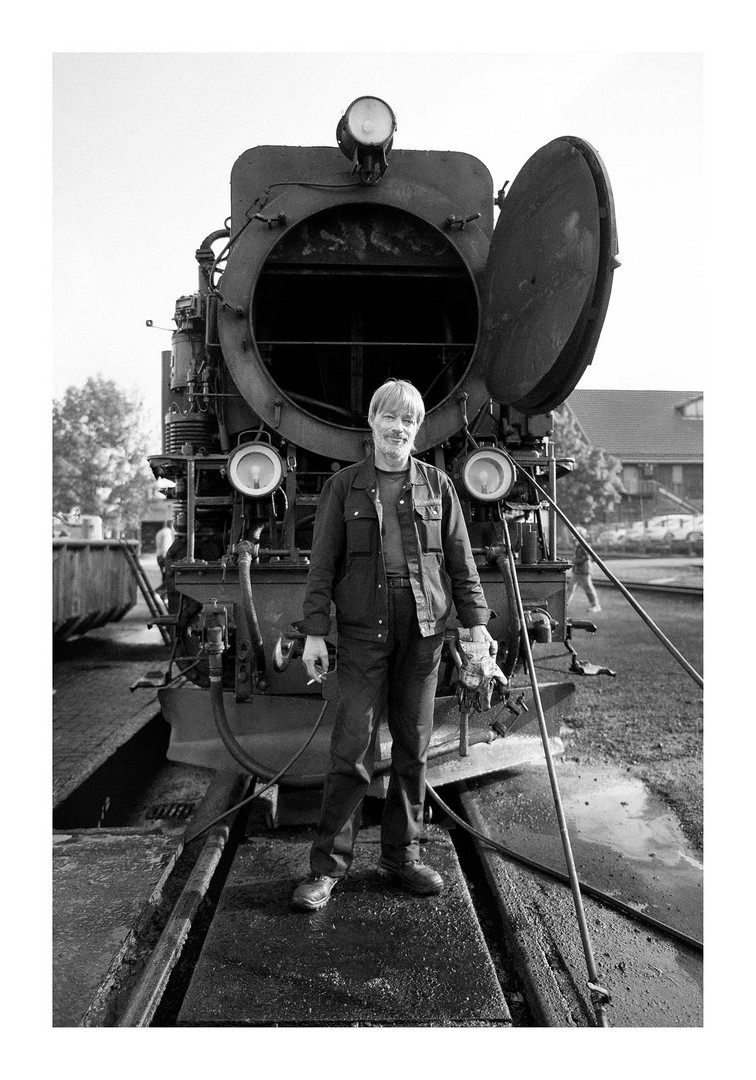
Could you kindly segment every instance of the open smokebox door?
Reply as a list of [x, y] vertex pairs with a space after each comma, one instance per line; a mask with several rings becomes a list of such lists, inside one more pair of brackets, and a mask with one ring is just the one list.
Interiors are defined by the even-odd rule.
[[536, 152], [519, 172], [504, 200], [493, 235], [482, 293], [482, 318], [478, 349], [487, 389], [495, 401], [529, 415], [549, 412], [564, 402], [577, 384], [594, 355], [608, 305], [618, 249], [613, 199], [609, 179], [600, 157], [587, 142], [572, 136], [557, 138]]

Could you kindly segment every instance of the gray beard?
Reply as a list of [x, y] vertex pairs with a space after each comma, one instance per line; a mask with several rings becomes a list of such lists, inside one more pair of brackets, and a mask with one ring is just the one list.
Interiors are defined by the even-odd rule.
[[413, 448], [412, 444], [406, 444], [400, 451], [392, 444], [383, 439], [379, 439], [374, 436], [374, 444], [384, 457], [397, 465], [398, 469], [402, 469], [406, 466]]

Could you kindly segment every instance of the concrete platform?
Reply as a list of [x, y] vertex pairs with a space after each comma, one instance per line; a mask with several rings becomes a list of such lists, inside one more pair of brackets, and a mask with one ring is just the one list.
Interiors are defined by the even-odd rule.
[[178, 1026], [510, 1026], [511, 1020], [448, 833], [431, 826], [425, 850], [427, 861], [442, 872], [448, 887], [440, 897], [413, 897], [377, 868], [380, 836], [376, 828], [361, 831], [353, 868], [324, 909], [311, 913], [292, 910], [289, 903], [292, 891], [307, 871], [309, 844], [254, 838], [239, 849], [178, 1019]]
[[53, 833], [53, 1026], [107, 1026], [120, 982], [128, 976], [130, 956], [161, 905], [164, 887], [178, 853], [178, 834], [160, 830], [112, 830], [101, 829]]

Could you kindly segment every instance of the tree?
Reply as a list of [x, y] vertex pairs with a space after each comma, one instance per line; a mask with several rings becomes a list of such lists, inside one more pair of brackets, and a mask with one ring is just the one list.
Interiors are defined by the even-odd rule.
[[569, 520], [574, 524], [588, 525], [603, 518], [620, 500], [624, 490], [620, 478], [621, 462], [601, 448], [593, 447], [587, 440], [566, 404], [553, 412], [555, 449], [558, 457], [575, 458], [575, 466], [573, 471], [560, 479], [557, 486], [558, 504]]
[[53, 512], [69, 512], [73, 506], [79, 506], [82, 513], [100, 515], [117, 533], [128, 527], [137, 528], [152, 496], [154, 481], [146, 460], [151, 441], [147, 431], [143, 408], [136, 396], [130, 396], [113, 381], [98, 376], [88, 378], [83, 387], [69, 386], [61, 400], [53, 401]]

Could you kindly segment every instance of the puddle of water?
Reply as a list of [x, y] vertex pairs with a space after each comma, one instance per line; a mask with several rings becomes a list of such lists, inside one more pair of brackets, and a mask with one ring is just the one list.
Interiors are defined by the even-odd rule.
[[[560, 760], [557, 773], [559, 788], [576, 866], [580, 879], [700, 940], [702, 933], [703, 865], [688, 844], [675, 815], [637, 779], [610, 767], [588, 767]], [[485, 788], [481, 809], [502, 841], [524, 855], [565, 872], [564, 854], [551, 789], [544, 764], [520, 768], [506, 779]]]
[[573, 821], [583, 841], [591, 841], [602, 844], [622, 853], [624, 857], [644, 861], [652, 856], [665, 865], [671, 867], [679, 866], [681, 862], [703, 871], [703, 865], [685, 852], [686, 840], [674, 816], [658, 806], [653, 806], [650, 794], [643, 783], [635, 778], [623, 777], [619, 782], [603, 783], [597, 791], [589, 791], [586, 799], [586, 790], [563, 793], [563, 804], [566, 815]]

